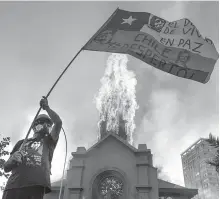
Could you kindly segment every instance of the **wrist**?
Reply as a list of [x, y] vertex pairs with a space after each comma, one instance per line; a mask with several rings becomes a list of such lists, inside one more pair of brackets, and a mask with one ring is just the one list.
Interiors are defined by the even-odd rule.
[[49, 105], [46, 105], [42, 108], [45, 110], [49, 110], [50, 109]]

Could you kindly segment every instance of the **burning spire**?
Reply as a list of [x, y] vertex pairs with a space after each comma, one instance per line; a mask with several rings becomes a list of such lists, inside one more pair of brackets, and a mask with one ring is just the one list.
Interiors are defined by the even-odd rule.
[[95, 99], [96, 101], [96, 106], [99, 112], [100, 119], [98, 124], [100, 136], [104, 133], [114, 132], [112, 133], [120, 134], [122, 128], [126, 136], [128, 141], [133, 142], [132, 135], [134, 131], [135, 127], [134, 118], [135, 112], [138, 107], [136, 100], [135, 92], [135, 87], [137, 82], [135, 78], [135, 74], [131, 71], [127, 71], [127, 64], [128, 60], [127, 55], [121, 54], [111, 54], [107, 61], [107, 65], [104, 76], [101, 80], [102, 85], [100, 89], [98, 94]]

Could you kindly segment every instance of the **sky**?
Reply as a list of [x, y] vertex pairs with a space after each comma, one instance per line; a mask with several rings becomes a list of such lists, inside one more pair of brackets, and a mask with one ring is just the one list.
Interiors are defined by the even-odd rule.
[[[39, 102], [42, 96], [46, 95], [59, 75], [79, 50], [104, 23], [117, 7], [124, 10], [140, 12], [148, 12], [170, 21], [186, 18], [190, 19], [196, 26], [202, 35], [212, 39], [217, 49], [219, 49], [219, 9], [218, 2], [150, 2], [146, 1], [140, 2], [135, 1], [125, 2], [105, 2], [76, 2], [0, 2], [0, 70], [0, 92], [1, 90], [0, 117], [1, 137], [10, 136], [11, 140], [10, 150], [18, 140], [24, 138], [39, 107]], [[209, 82], [205, 84], [176, 77], [156, 69], [128, 55], [128, 69], [133, 71], [137, 77], [136, 94], [137, 102], [140, 107], [136, 114], [135, 122], [137, 127], [134, 136], [134, 146], [145, 142], [153, 154], [154, 166], [163, 166], [164, 178], [179, 185], [184, 185], [180, 154], [193, 143], [201, 137], [207, 137], [210, 132], [218, 136], [219, 120], [219, 63], [218, 60]], [[50, 107], [60, 115], [68, 140], [68, 160], [79, 145], [89, 147], [97, 141], [97, 131], [98, 113], [94, 101], [94, 97], [101, 85], [100, 80], [104, 74], [106, 63], [109, 53], [100, 52], [82, 51], [62, 78], [48, 98]], [[64, 161], [65, 143], [63, 132], [61, 133], [52, 164], [52, 182], [61, 178]]]

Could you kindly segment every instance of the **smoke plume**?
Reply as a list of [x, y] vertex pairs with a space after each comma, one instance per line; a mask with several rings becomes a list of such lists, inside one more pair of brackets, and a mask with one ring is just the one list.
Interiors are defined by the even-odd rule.
[[136, 93], [135, 88], [137, 82], [135, 76], [135, 74], [131, 71], [127, 70], [127, 64], [128, 60], [127, 55], [121, 54], [111, 54], [107, 61], [107, 65], [104, 76], [101, 80], [102, 85], [97, 96], [95, 97], [96, 105], [97, 110], [98, 108], [100, 119], [98, 124], [99, 128], [99, 134], [100, 132], [100, 125], [102, 122], [106, 122], [106, 132], [114, 132], [117, 134], [119, 131], [119, 127], [121, 124], [121, 118], [125, 124], [125, 130], [131, 144], [133, 141], [133, 133], [135, 129], [134, 116], [135, 118], [135, 112], [138, 107], [135, 94]]

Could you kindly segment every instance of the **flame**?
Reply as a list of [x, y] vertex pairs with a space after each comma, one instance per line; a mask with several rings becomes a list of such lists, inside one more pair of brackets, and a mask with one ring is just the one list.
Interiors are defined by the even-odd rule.
[[127, 55], [121, 54], [111, 54], [107, 61], [107, 65], [104, 76], [102, 77], [101, 82], [102, 85], [97, 96], [95, 97], [96, 105], [97, 110], [98, 108], [100, 119], [98, 124], [99, 128], [99, 134], [100, 132], [100, 123], [105, 120], [106, 124], [106, 132], [112, 132], [118, 133], [119, 127], [119, 121], [121, 117], [125, 122], [125, 129], [126, 133], [130, 139], [130, 143], [134, 142], [133, 141], [132, 136], [136, 126], [134, 122], [135, 112], [138, 107], [136, 100], [136, 94], [135, 87], [137, 82], [135, 76], [135, 74], [131, 71], [127, 70], [127, 64], [128, 60]]

